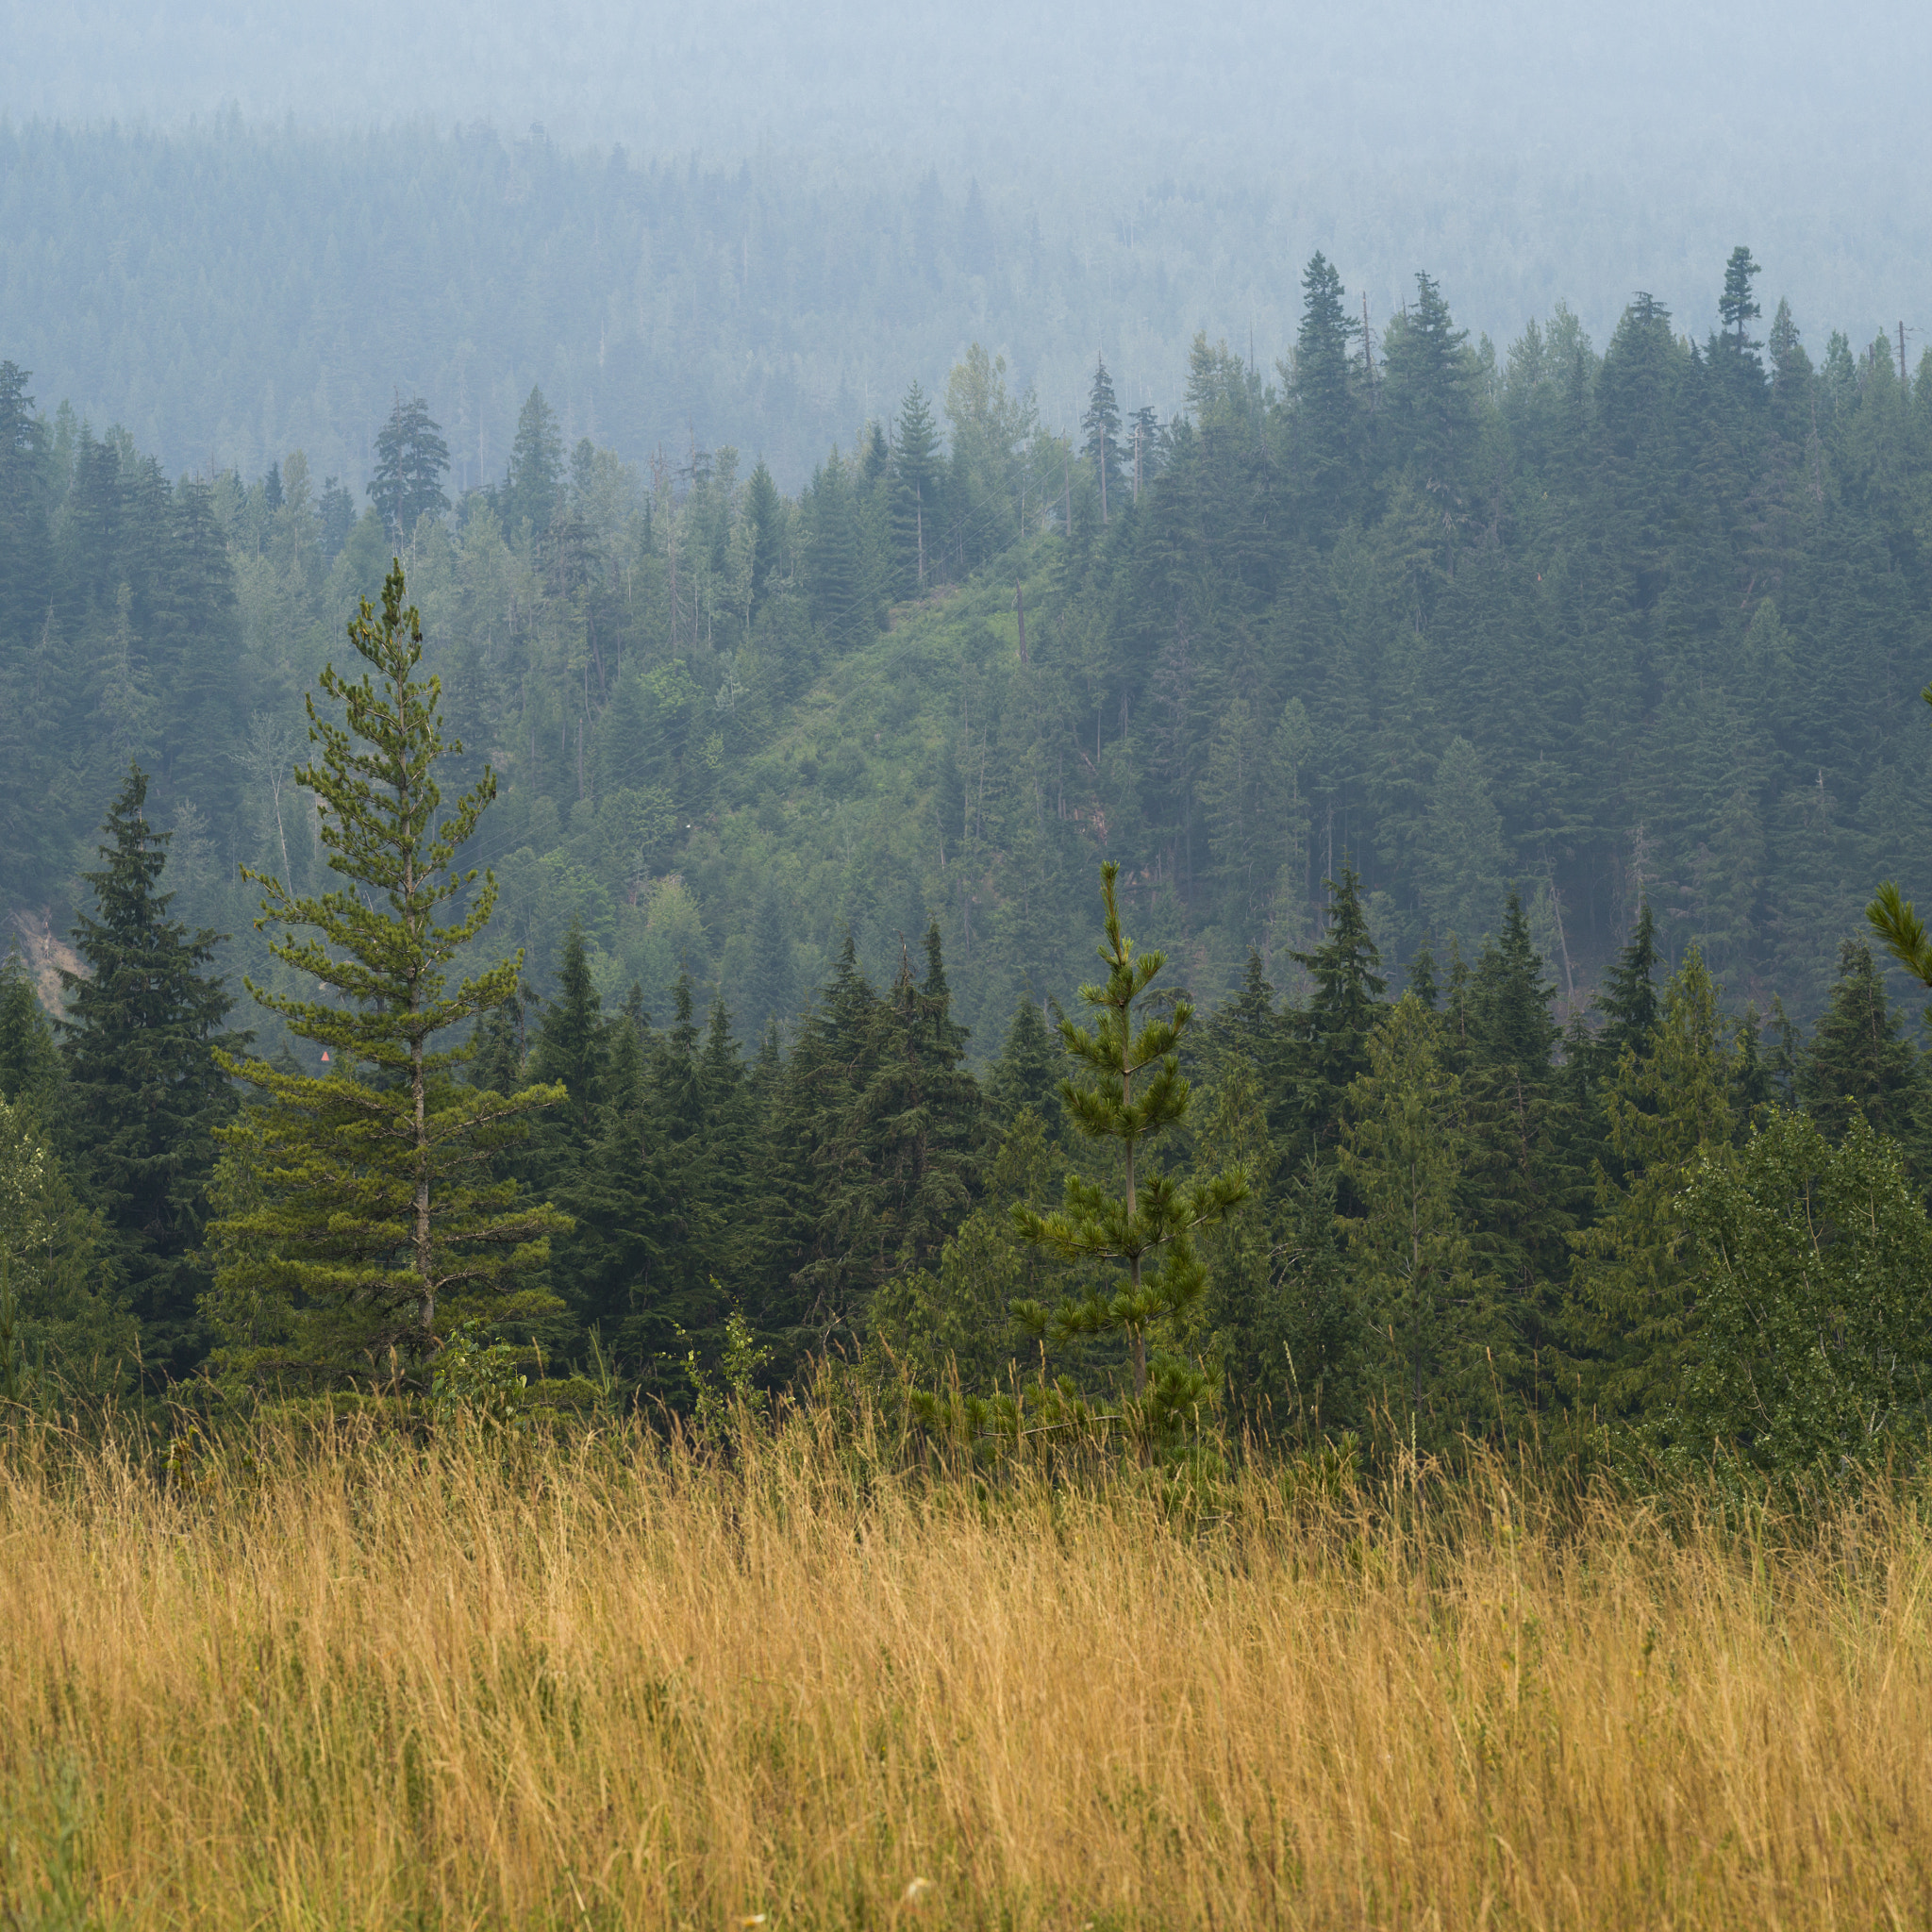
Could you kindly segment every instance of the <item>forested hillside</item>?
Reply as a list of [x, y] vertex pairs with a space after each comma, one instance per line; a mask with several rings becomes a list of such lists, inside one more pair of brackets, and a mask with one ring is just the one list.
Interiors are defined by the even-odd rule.
[[486, 839], [535, 983], [546, 983], [565, 927], [581, 918], [608, 994], [639, 978], [658, 1009], [680, 966], [724, 991], [751, 1036], [822, 979], [849, 927], [874, 973], [937, 913], [964, 1009], [983, 1038], [1024, 987], [1045, 998], [1084, 970], [1084, 884], [1099, 856], [1122, 860], [1135, 919], [1208, 995], [1316, 930], [1324, 875], [1355, 863], [1389, 957], [1480, 943], [1514, 883], [1568, 1006], [1579, 1002], [1649, 896], [1667, 959], [1696, 940], [1735, 1002], [1813, 1015], [1871, 881], [1915, 874], [1927, 789], [1914, 696], [1932, 670], [1924, 554], [1931, 391], [1901, 380], [1894, 342], [1828, 341], [1814, 358], [1782, 308], [1760, 351], [1749, 257], [1733, 265], [1723, 326], [1696, 344], [1653, 301], [1638, 298], [1601, 356], [1562, 311], [1491, 363], [1471, 350], [1433, 283], [1365, 358], [1351, 299], [1318, 259], [1293, 359], [1271, 376], [1200, 341], [1178, 418], [1129, 415], [1103, 374], [1074, 445], [1043, 432], [1001, 369], [977, 351], [784, 498], [757, 461], [691, 447], [641, 475], [582, 438], [572, 450], [541, 394], [527, 395], [506, 474], [485, 491], [456, 491], [438, 419], [399, 404], [379, 448], [378, 510], [291, 454], [265, 477], [168, 480], [127, 435], [33, 414], [26, 376], [8, 374], [2, 891], [65, 926], [76, 858], [129, 755], [150, 766], [186, 904], [212, 924], [246, 931], [236, 861], [308, 863], [306, 808], [286, 779], [307, 687], [399, 547], [462, 736], [507, 781]]
[[[305, 888], [322, 879], [312, 801], [292, 780], [308, 691], [355, 605], [401, 555], [469, 783], [489, 760], [503, 783], [470, 853], [504, 888], [489, 950], [523, 947], [531, 991], [481, 1035], [480, 1084], [558, 1081], [570, 1097], [509, 1171], [577, 1218], [552, 1262], [551, 1346], [579, 1360], [595, 1332], [637, 1384], [675, 1393], [681, 1329], [713, 1351], [735, 1305], [788, 1362], [831, 1340], [882, 1338], [936, 1374], [949, 1353], [986, 1383], [1009, 1353], [1004, 1307], [1084, 1278], [1018, 1243], [1005, 1216], [1079, 1163], [1041, 1009], [1091, 975], [1098, 862], [1117, 862], [1125, 926], [1214, 1017], [1186, 1049], [1204, 1079], [1181, 1158], [1246, 1164], [1255, 1202], [1210, 1234], [1201, 1339], [1232, 1391], [1360, 1425], [1391, 1374], [1439, 1432], [1588, 1390], [1607, 1408], [1645, 1414], [1676, 1400], [1691, 1260], [1670, 1227], [1697, 1159], [1793, 1102], [1827, 1139], [1778, 1143], [1789, 1166], [1907, 1202], [1876, 1267], [1905, 1270], [1923, 1224], [1924, 1075], [1857, 934], [1877, 879], [1924, 891], [1932, 659], [1924, 548], [1932, 459], [1932, 366], [1907, 381], [1894, 341], [1805, 343], [1782, 304], [1765, 327], [1746, 249], [1713, 275], [1715, 325], [1694, 341], [1656, 300], [1639, 295], [1600, 354], [1564, 310], [1493, 358], [1471, 347], [1428, 275], [1394, 325], [1366, 340], [1334, 269], [1311, 259], [1294, 354], [1272, 375], [1202, 337], [1173, 419], [1127, 411], [1100, 368], [1075, 440], [1046, 434], [997, 363], [976, 350], [785, 497], [761, 462], [697, 447], [641, 475], [526, 395], [504, 474], [459, 493], [432, 406], [399, 397], [381, 433], [369, 508], [291, 452], [263, 476], [170, 480], [128, 436], [36, 411], [25, 374], [6, 366], [0, 877], [15, 913], [59, 930], [97, 900], [75, 877], [117, 791], [123, 865], [165, 830], [186, 988], [196, 926], [234, 935], [208, 958], [288, 994], [295, 983], [263, 953], [237, 861]], [[143, 1223], [113, 1190], [96, 1194], [178, 1370], [207, 1350], [295, 1373], [294, 1316], [197, 1300], [181, 1188]], [[130, 758], [153, 775], [144, 799], [120, 791]], [[1739, 1211], [1715, 1176], [1705, 1225]]]

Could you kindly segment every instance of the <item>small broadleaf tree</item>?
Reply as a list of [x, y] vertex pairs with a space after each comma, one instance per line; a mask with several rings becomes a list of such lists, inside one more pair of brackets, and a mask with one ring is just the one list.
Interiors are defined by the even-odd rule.
[[[248, 987], [298, 1037], [325, 1048], [331, 1070], [322, 1078], [258, 1060], [227, 1064], [263, 1096], [230, 1132], [229, 1210], [213, 1230], [220, 1260], [212, 1309], [293, 1307], [294, 1346], [271, 1356], [275, 1374], [330, 1381], [361, 1362], [414, 1370], [459, 1323], [479, 1318], [500, 1328], [554, 1309], [554, 1298], [531, 1282], [569, 1219], [491, 1173], [492, 1157], [523, 1132], [528, 1114], [564, 1099], [562, 1086], [530, 1086], [509, 1095], [475, 1089], [452, 1076], [471, 1046], [436, 1047], [436, 1038], [516, 999], [522, 953], [446, 990], [457, 953], [484, 931], [497, 897], [493, 875], [457, 869], [456, 857], [496, 791], [490, 770], [443, 820], [435, 764], [462, 748], [440, 734], [440, 681], [418, 676], [424, 637], [398, 560], [384, 584], [379, 618], [365, 598], [347, 636], [369, 668], [358, 681], [325, 667], [320, 689], [344, 708], [339, 724], [308, 700], [311, 740], [321, 754], [295, 777], [314, 793], [329, 866], [342, 885], [316, 896], [296, 895], [275, 877], [255, 874], [274, 956], [335, 1003]], [[439, 923], [439, 910], [469, 894], [453, 923]]]
[[1118, 864], [1108, 860], [1101, 870], [1106, 938], [1098, 955], [1108, 971], [1105, 982], [1081, 987], [1080, 999], [1098, 1012], [1091, 1029], [1063, 1019], [1060, 1031], [1066, 1050], [1090, 1073], [1086, 1082], [1063, 1081], [1060, 1093], [1067, 1115], [1087, 1138], [1118, 1145], [1123, 1187], [1120, 1193], [1076, 1174], [1067, 1175], [1063, 1208], [1049, 1214], [1016, 1207], [1015, 1223], [1027, 1239], [1072, 1260], [1123, 1265], [1125, 1274], [1096, 1284], [1083, 1299], [1065, 1298], [1055, 1310], [1030, 1300], [1014, 1304], [1015, 1319], [1028, 1333], [1059, 1341], [1113, 1333], [1125, 1337], [1132, 1361], [1135, 1398], [1144, 1404], [1149, 1389], [1149, 1341], [1175, 1328], [1203, 1295], [1207, 1275], [1193, 1244], [1197, 1231], [1226, 1217], [1249, 1193], [1248, 1175], [1240, 1165], [1194, 1179], [1150, 1165], [1145, 1144], [1187, 1117], [1191, 1084], [1181, 1075], [1176, 1047], [1194, 1016], [1187, 1001], [1175, 1001], [1168, 1016], [1150, 1018], [1136, 1030], [1133, 1008], [1166, 963], [1158, 950], [1140, 953], [1122, 932], [1117, 895]]

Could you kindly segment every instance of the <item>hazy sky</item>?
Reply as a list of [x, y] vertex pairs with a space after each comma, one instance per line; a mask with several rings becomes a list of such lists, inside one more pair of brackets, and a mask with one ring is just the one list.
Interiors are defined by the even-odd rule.
[[1454, 156], [1474, 148], [1568, 169], [1612, 172], [1635, 162], [1694, 158], [1743, 190], [1758, 169], [1826, 169], [1851, 192], [1854, 167], [1874, 163], [1903, 186], [1928, 146], [1922, 96], [1932, 45], [1932, 13], [1855, 0], [1827, 8], [1643, 0], [1589, 10], [1522, 0], [1383, 0], [1372, 7], [1120, 0], [1106, 6], [1007, 0], [943, 8], [858, 0], [784, 6], [743, 0], [675, 8], [568, 0], [541, 6], [381, 0], [6, 0], [8, 57], [0, 104], [11, 116], [135, 117], [170, 124], [234, 101], [246, 112], [325, 122], [491, 118], [513, 129], [540, 118], [555, 137], [727, 155], [757, 144], [891, 146], [1021, 173], [1041, 159], [1210, 170]]

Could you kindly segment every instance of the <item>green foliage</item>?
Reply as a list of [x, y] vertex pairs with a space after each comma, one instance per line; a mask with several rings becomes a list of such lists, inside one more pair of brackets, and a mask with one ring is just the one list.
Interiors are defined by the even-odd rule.
[[[1149, 1340], [1177, 1343], [1206, 1288], [1206, 1274], [1193, 1245], [1196, 1231], [1224, 1220], [1248, 1196], [1249, 1178], [1239, 1165], [1193, 1180], [1145, 1163], [1141, 1146], [1187, 1118], [1191, 1092], [1175, 1051], [1192, 1019], [1192, 1007], [1177, 999], [1168, 1017], [1148, 1019], [1136, 1030], [1133, 1008], [1165, 965], [1159, 951], [1136, 953], [1122, 928], [1118, 901], [1118, 866], [1110, 861], [1101, 868], [1105, 941], [1098, 953], [1108, 973], [1106, 982], [1080, 987], [1080, 998], [1099, 1014], [1091, 1029], [1062, 1021], [1062, 1042], [1090, 1076], [1085, 1084], [1062, 1083], [1062, 1104], [1081, 1135], [1118, 1148], [1120, 1191], [1074, 1173], [1065, 1181], [1065, 1207], [1049, 1214], [1016, 1207], [1015, 1223], [1028, 1240], [1074, 1261], [1125, 1264], [1125, 1281], [1097, 1281], [1079, 1301], [1065, 1297], [1052, 1311], [1037, 1301], [1017, 1305], [1014, 1317], [1031, 1333], [1061, 1340], [1120, 1332], [1128, 1341], [1136, 1402], [1149, 1397]], [[1188, 1379], [1179, 1361], [1159, 1362], [1152, 1411], [1180, 1410]]]
[[26, 1105], [0, 1100], [0, 1399], [22, 1403], [50, 1394], [57, 1385], [76, 1395], [98, 1397], [125, 1391], [140, 1352], [140, 1330], [113, 1279], [101, 1216], [78, 1202], [47, 1139]]
[[0, 1099], [28, 1103], [46, 1119], [55, 1106], [62, 1071], [51, 1025], [16, 947], [10, 947], [0, 962]]
[[1459, 1432], [1479, 1430], [1500, 1403], [1500, 1381], [1515, 1379], [1508, 1331], [1497, 1307], [1497, 1285], [1480, 1267], [1457, 1199], [1471, 1153], [1460, 1125], [1461, 1082], [1445, 1065], [1444, 1022], [1408, 992], [1378, 1023], [1368, 1041], [1369, 1066], [1348, 1090], [1340, 1151], [1341, 1170], [1361, 1209], [1341, 1219], [1349, 1274], [1370, 1340], [1367, 1372], [1372, 1386], [1403, 1436], [1435, 1450], [1453, 1442]]
[[234, 1108], [221, 1063], [225, 1046], [240, 1046], [222, 1031], [231, 1004], [221, 978], [209, 971], [221, 935], [189, 928], [168, 914], [173, 894], [158, 891], [170, 840], [145, 820], [148, 777], [132, 764], [104, 823], [100, 868], [84, 874], [95, 908], [80, 915], [74, 939], [84, 972], [62, 972], [70, 1016], [61, 1024], [60, 1126], [83, 1188], [101, 1211], [116, 1268], [142, 1322], [144, 1352], [152, 1367], [176, 1376], [187, 1374], [205, 1349], [195, 1308], [208, 1279], [200, 1256], [217, 1134]]
[[1714, 982], [1694, 950], [1667, 985], [1648, 1054], [1641, 1059], [1626, 1045], [1606, 1099], [1609, 1145], [1624, 1177], [1595, 1167], [1595, 1224], [1574, 1237], [1575, 1287], [1596, 1403], [1606, 1418], [1629, 1418], [1653, 1430], [1665, 1428], [1683, 1363], [1693, 1346], [1702, 1316], [1692, 1267], [1684, 1248], [1683, 1189], [1699, 1161], [1727, 1161], [1742, 1124], [1735, 1102], [1736, 1058], [1726, 1047]]
[[1779, 1109], [1736, 1153], [1708, 1151], [1688, 1176], [1679, 1208], [1695, 1259], [1699, 1327], [1682, 1382], [1678, 1439], [1691, 1454], [1730, 1446], [1762, 1468], [1836, 1472], [1842, 1459], [1922, 1448], [1932, 1397], [1932, 1228], [1895, 1147], [1856, 1115], [1835, 1147], [1810, 1118]]
[[[311, 735], [322, 756], [296, 774], [316, 795], [330, 867], [348, 888], [305, 896], [262, 874], [262, 920], [280, 930], [273, 952], [307, 982], [336, 990], [339, 1006], [250, 987], [258, 1001], [331, 1055], [331, 1074], [316, 1079], [258, 1060], [224, 1062], [265, 1096], [226, 1137], [235, 1174], [229, 1209], [216, 1227], [219, 1298], [292, 1304], [307, 1373], [323, 1378], [434, 1356], [443, 1328], [470, 1314], [511, 1322], [542, 1311], [549, 1299], [527, 1282], [566, 1218], [487, 1173], [488, 1158], [521, 1133], [525, 1115], [565, 1097], [556, 1086], [504, 1095], [460, 1086], [452, 1075], [469, 1048], [433, 1048], [434, 1036], [503, 1007], [516, 995], [520, 957], [446, 989], [449, 963], [487, 924], [495, 901], [494, 878], [456, 871], [456, 858], [496, 790], [489, 772], [441, 824], [435, 765], [446, 753], [437, 720], [440, 684], [417, 679], [423, 634], [398, 563], [385, 584], [379, 620], [365, 600], [348, 637], [370, 669], [355, 683], [325, 667], [320, 689], [345, 708], [340, 725], [308, 700]], [[439, 924], [438, 908], [468, 896], [456, 921]]]

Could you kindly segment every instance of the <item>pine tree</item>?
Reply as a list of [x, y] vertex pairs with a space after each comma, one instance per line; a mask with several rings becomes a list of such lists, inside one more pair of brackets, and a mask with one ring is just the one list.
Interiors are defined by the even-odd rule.
[[156, 831], [146, 821], [147, 774], [133, 765], [104, 823], [100, 868], [81, 874], [93, 895], [94, 911], [81, 914], [73, 938], [86, 971], [62, 974], [70, 1007], [59, 1042], [65, 1072], [62, 1133], [86, 1195], [102, 1210], [110, 1253], [142, 1325], [143, 1352], [151, 1367], [176, 1378], [191, 1371], [206, 1348], [195, 1303], [208, 1279], [199, 1257], [219, 1126], [233, 1111], [232, 1093], [220, 1063], [231, 1002], [220, 978], [208, 972], [221, 936], [212, 930], [192, 931], [167, 913], [173, 895], [159, 891], [170, 835]]
[[377, 466], [370, 489], [371, 500], [394, 542], [408, 544], [422, 515], [442, 515], [450, 507], [441, 480], [449, 469], [449, 455], [438, 424], [430, 418], [425, 401], [420, 397], [405, 402], [397, 395], [391, 413], [376, 441]]
[[[270, 950], [304, 981], [333, 989], [340, 1005], [250, 988], [258, 1002], [331, 1054], [331, 1075], [319, 1079], [225, 1058], [263, 1097], [227, 1136], [234, 1207], [211, 1231], [219, 1258], [217, 1295], [291, 1307], [301, 1367], [324, 1382], [363, 1370], [382, 1382], [432, 1357], [452, 1325], [469, 1317], [523, 1324], [556, 1308], [554, 1298], [526, 1285], [568, 1220], [487, 1173], [491, 1158], [521, 1133], [531, 1111], [563, 1102], [561, 1088], [530, 1087], [509, 1096], [459, 1085], [452, 1075], [470, 1049], [436, 1047], [437, 1035], [505, 1007], [518, 991], [520, 953], [446, 991], [450, 963], [485, 930], [496, 901], [495, 877], [455, 868], [496, 787], [490, 770], [442, 821], [435, 764], [455, 750], [440, 734], [438, 681], [419, 678], [423, 629], [398, 564], [386, 578], [379, 618], [365, 598], [347, 636], [369, 668], [356, 682], [325, 666], [320, 689], [346, 711], [338, 724], [308, 697], [309, 731], [321, 756], [295, 775], [318, 799], [323, 843], [341, 888], [299, 897], [275, 878], [249, 873], [263, 889], [262, 924], [280, 930]], [[466, 900], [455, 923], [439, 924], [438, 908]]]
[[[1049, 1214], [1016, 1208], [1015, 1222], [1028, 1240], [1072, 1261], [1125, 1265], [1125, 1280], [1095, 1283], [1082, 1301], [1064, 1300], [1051, 1312], [1036, 1301], [1015, 1306], [1015, 1317], [1027, 1331], [1063, 1341], [1079, 1336], [1124, 1334], [1129, 1347], [1136, 1401], [1147, 1404], [1151, 1344], [1180, 1340], [1181, 1325], [1199, 1305], [1207, 1279], [1193, 1244], [1197, 1231], [1224, 1220], [1249, 1194], [1249, 1176], [1238, 1166], [1192, 1180], [1147, 1164], [1142, 1145], [1187, 1119], [1191, 1088], [1180, 1073], [1177, 1049], [1194, 1015], [1189, 1003], [1176, 999], [1167, 1019], [1151, 1019], [1135, 1030], [1133, 1008], [1165, 965], [1158, 950], [1136, 955], [1121, 925], [1117, 895], [1118, 863], [1108, 860], [1101, 870], [1106, 938], [1098, 955], [1109, 972], [1105, 983], [1082, 986], [1079, 997], [1100, 1016], [1091, 1030], [1062, 1021], [1065, 1049], [1089, 1071], [1089, 1084], [1063, 1083], [1062, 1103], [1082, 1135], [1120, 1149], [1122, 1193], [1074, 1173], [1066, 1178], [1064, 1208]], [[1176, 1358], [1158, 1362], [1149, 1423], [1168, 1422], [1201, 1395], [1200, 1378]]]

